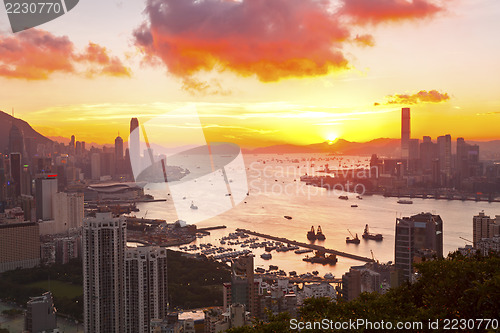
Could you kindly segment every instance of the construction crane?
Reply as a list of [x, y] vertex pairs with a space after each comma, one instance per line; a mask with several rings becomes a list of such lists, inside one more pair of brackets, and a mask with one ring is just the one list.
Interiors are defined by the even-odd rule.
[[350, 234], [354, 240], [354, 238], [356, 238], [358, 237], [354, 237], [354, 235], [349, 231], [351, 230], [347, 229]]
[[472, 243], [474, 242], [460, 236], [458, 237], [470, 243]]
[[379, 263], [379, 261], [377, 260], [375, 260], [374, 255], [372, 250], [370, 249], [371, 254], [373, 262], [375, 262]]

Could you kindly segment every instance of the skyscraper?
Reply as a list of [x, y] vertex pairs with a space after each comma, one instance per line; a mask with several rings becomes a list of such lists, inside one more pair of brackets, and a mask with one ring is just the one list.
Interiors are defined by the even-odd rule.
[[53, 198], [58, 189], [57, 174], [37, 174], [35, 181], [35, 190], [36, 212], [36, 219], [45, 221], [47, 220], [51, 220], [54, 218], [53, 209]]
[[101, 157], [99, 153], [92, 153], [90, 160], [91, 168], [91, 178], [94, 180], [99, 180], [101, 176]]
[[444, 183], [446, 185], [448, 185], [448, 182], [451, 175], [451, 136], [448, 134], [444, 136], [440, 136], [437, 138], [438, 154], [440, 165], [440, 172], [445, 176]]
[[116, 161], [120, 161], [123, 159], [124, 155], [123, 143], [123, 139], [119, 136], [115, 138], [115, 155]]
[[409, 144], [411, 135], [410, 118], [410, 108], [402, 108], [401, 119], [401, 155], [402, 159], [407, 160], [408, 160], [409, 156]]
[[420, 255], [419, 252], [426, 251], [430, 251], [441, 259], [443, 255], [443, 231], [442, 220], [439, 215], [434, 215], [430, 213], [421, 213], [410, 217], [396, 218], [395, 245], [395, 262], [396, 268], [401, 270], [404, 279], [410, 279], [412, 272], [412, 267], [415, 257]]
[[124, 333], [126, 328], [125, 307], [125, 262], [124, 258], [126, 245], [126, 222], [123, 217], [115, 218], [111, 213], [96, 213], [96, 217], [85, 219], [82, 233], [84, 297], [84, 333]]
[[157, 247], [139, 247], [126, 249], [125, 258], [125, 268], [126, 272], [125, 276], [126, 294], [126, 319], [127, 325], [126, 332], [133, 333], [150, 333], [150, 324], [152, 319], [163, 319], [167, 317], [167, 308], [168, 304], [167, 289], [167, 254], [166, 249]]
[[20, 196], [21, 194], [21, 180], [22, 168], [21, 153], [17, 152], [10, 154], [10, 167], [11, 177], [14, 183], [14, 194], [16, 198]]
[[131, 166], [135, 164], [132, 163], [138, 163], [140, 160], [140, 134], [138, 129], [139, 127], [139, 123], [137, 118], [132, 118], [130, 124], [129, 148], [129, 160], [131, 167], [132, 172], [135, 169]]
[[23, 154], [24, 152], [24, 141], [22, 131], [15, 125], [13, 123], [9, 133], [9, 153], [15, 153], [15, 152]]

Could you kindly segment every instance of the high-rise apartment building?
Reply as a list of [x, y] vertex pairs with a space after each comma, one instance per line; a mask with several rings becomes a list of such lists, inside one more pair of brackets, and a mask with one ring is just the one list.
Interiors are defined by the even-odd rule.
[[440, 259], [443, 255], [443, 231], [442, 220], [440, 216], [429, 213], [421, 213], [410, 217], [396, 218], [395, 245], [395, 262], [396, 268], [401, 270], [403, 278], [409, 280], [412, 274], [412, 266], [416, 257], [420, 256], [424, 250], [427, 255], [430, 251]]
[[487, 238], [491, 238], [495, 236], [500, 234], [500, 215], [496, 215], [496, 217], [492, 218], [489, 216], [485, 215], [484, 211], [473, 217], [473, 244], [475, 248], [481, 239]]
[[111, 213], [96, 213], [96, 217], [85, 219], [82, 231], [84, 306], [84, 333], [123, 333], [126, 329], [125, 306], [125, 266], [126, 226], [125, 217], [113, 217]]
[[258, 314], [256, 313], [257, 301], [257, 291], [254, 279], [254, 264], [253, 255], [248, 255], [233, 259], [231, 267], [232, 272], [231, 283], [231, 304], [244, 304], [248, 312], [250, 312], [250, 316], [254, 317]]
[[151, 319], [163, 319], [167, 317], [168, 298], [167, 295], [167, 249], [156, 247], [138, 247], [126, 249], [125, 258], [126, 312], [126, 332], [133, 333], [150, 333]]

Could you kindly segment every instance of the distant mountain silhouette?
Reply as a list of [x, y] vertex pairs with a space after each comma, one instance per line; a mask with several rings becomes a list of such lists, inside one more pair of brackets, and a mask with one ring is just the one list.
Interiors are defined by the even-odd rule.
[[400, 139], [395, 139], [381, 138], [362, 143], [356, 142], [351, 142], [343, 139], [339, 139], [332, 143], [327, 141], [321, 143], [306, 145], [294, 145], [290, 144], [276, 145], [249, 150], [249, 148], [243, 151], [247, 153], [260, 154], [272, 153], [275, 154], [298, 153], [335, 153], [349, 155], [366, 155], [377, 154], [383, 156], [397, 156], [400, 148]]
[[13, 124], [19, 128], [23, 134], [23, 138], [30, 138], [34, 139], [36, 143], [45, 144], [53, 142], [34, 130], [27, 122], [21, 119], [16, 118], [0, 110], [0, 152], [4, 152], [8, 149], [9, 141], [9, 133], [11, 128]]
[[[295, 145], [289, 144], [275, 145], [253, 149], [243, 149], [244, 153], [257, 154], [277, 154], [300, 153], [329, 153], [349, 155], [362, 155], [369, 156], [376, 153], [379, 157], [390, 157], [397, 158], [401, 156], [400, 143], [400, 139], [380, 138], [365, 142], [351, 142], [343, 139], [339, 139], [332, 143], [327, 141], [321, 143], [306, 145]], [[466, 140], [467, 143], [480, 145], [480, 159], [496, 159], [500, 158], [500, 140], [486, 141], [472, 141]], [[456, 142], [452, 140], [452, 154], [456, 154]]]

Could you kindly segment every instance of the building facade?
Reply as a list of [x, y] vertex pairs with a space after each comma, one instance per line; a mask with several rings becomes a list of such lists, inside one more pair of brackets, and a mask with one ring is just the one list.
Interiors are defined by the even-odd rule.
[[126, 332], [135, 333], [148, 333], [151, 329], [150, 324], [153, 319], [166, 319], [168, 306], [167, 287], [167, 249], [156, 247], [139, 247], [127, 249], [125, 255], [126, 316], [127, 324]]
[[111, 213], [96, 213], [96, 217], [85, 219], [82, 231], [84, 304], [84, 333], [122, 333], [126, 331], [125, 304], [125, 268], [126, 226], [125, 217], [113, 217]]

